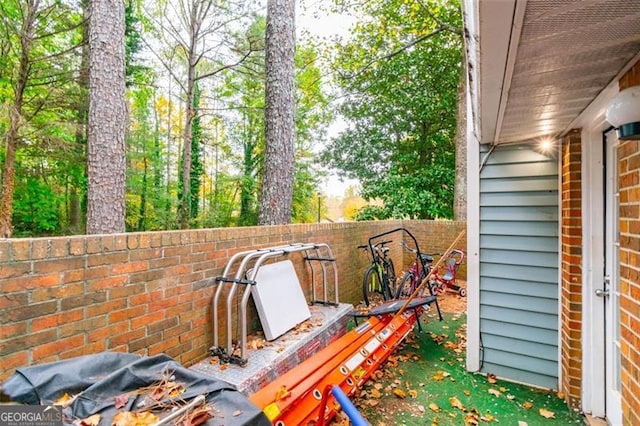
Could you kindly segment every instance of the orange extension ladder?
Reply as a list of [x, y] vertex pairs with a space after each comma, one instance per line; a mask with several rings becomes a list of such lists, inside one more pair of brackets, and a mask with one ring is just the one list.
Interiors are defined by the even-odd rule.
[[[319, 410], [326, 386], [337, 385], [350, 397], [373, 373], [387, 358], [412, 329], [423, 307], [404, 311], [401, 315], [388, 314], [382, 317], [372, 317], [310, 358], [249, 397], [252, 402], [261, 408], [275, 426], [314, 424], [321, 421]], [[333, 396], [329, 396], [322, 421], [329, 421], [340, 408], [338, 403]]]
[[[323, 425], [329, 422], [341, 408], [336, 399], [325, 391], [332, 386], [337, 386], [348, 396], [352, 396], [387, 358], [404, 339], [418, 321], [427, 304], [435, 303], [439, 315], [440, 312], [436, 296], [416, 297], [428, 279], [430, 274], [408, 299], [392, 301], [386, 304], [387, 312], [373, 316], [308, 359], [249, 397], [251, 401], [261, 409], [275, 426], [305, 425]], [[463, 230], [447, 251], [448, 253], [463, 235]]]

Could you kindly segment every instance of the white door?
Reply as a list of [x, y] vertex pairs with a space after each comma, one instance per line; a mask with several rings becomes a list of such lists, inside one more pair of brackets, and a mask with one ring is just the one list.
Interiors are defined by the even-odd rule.
[[620, 348], [619, 263], [619, 207], [617, 149], [619, 145], [616, 132], [608, 132], [606, 140], [606, 180], [605, 203], [606, 207], [605, 216], [605, 276], [603, 288], [595, 293], [603, 296], [605, 307], [605, 376], [606, 380], [605, 405], [607, 419], [612, 426], [622, 425], [621, 400], [620, 393], [621, 387], [620, 376]]

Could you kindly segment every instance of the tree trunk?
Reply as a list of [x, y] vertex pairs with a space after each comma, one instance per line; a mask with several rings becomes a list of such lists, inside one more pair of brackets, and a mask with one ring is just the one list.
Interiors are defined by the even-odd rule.
[[11, 106], [9, 128], [6, 134], [6, 151], [2, 177], [2, 190], [0, 198], [0, 238], [9, 238], [13, 230], [12, 221], [14, 188], [15, 190], [15, 158], [20, 128], [22, 123], [22, 112], [24, 91], [29, 77], [30, 59], [30, 50], [33, 42], [36, 14], [40, 4], [40, 0], [28, 0], [26, 6], [20, 35], [20, 43], [21, 53], [17, 79], [14, 94], [14, 100]]
[[295, 73], [294, 69], [295, 49], [295, 0], [267, 0], [266, 52], [265, 65], [266, 74], [265, 133], [266, 140], [260, 206], [259, 224], [289, 224], [291, 220], [294, 169], [295, 139]]
[[125, 46], [124, 42], [125, 24], [125, 9], [123, 0], [91, 0], [91, 13], [89, 25], [89, 106], [88, 129], [88, 194], [87, 233], [92, 234], [125, 232], [125, 126], [126, 122], [125, 89]]
[[454, 219], [460, 221], [466, 221], [467, 205], [467, 177], [466, 173], [467, 167], [466, 110], [467, 106], [466, 101], [466, 74], [467, 70], [466, 63], [466, 55], [463, 54], [457, 93], [457, 110], [456, 133], [454, 140], [455, 146], [455, 172], [454, 195]]

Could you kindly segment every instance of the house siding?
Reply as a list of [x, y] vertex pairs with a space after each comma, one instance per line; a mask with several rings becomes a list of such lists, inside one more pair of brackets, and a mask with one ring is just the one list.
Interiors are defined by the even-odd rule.
[[535, 151], [532, 145], [498, 146], [490, 152], [486, 146], [481, 147], [481, 159], [485, 160], [480, 175], [480, 329], [482, 346], [481, 363], [483, 372], [492, 373], [504, 378], [549, 388], [558, 388], [558, 209], [558, 160]]

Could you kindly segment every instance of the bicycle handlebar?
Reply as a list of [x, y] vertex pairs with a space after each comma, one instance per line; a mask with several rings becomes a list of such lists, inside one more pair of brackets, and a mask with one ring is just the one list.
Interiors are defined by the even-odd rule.
[[[417, 254], [417, 249], [414, 249], [408, 246], [406, 243], [402, 242], [401, 241], [401, 246], [407, 250], [415, 254]], [[425, 254], [431, 256], [436, 256], [442, 254], [440, 253], [422, 253], [420, 254]]]

